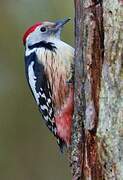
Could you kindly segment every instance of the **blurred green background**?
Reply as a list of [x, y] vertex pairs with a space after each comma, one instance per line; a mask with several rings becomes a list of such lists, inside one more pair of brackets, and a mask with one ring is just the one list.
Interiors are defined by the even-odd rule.
[[[22, 43], [22, 37], [24, 32], [27, 27], [31, 25], [37, 21], [50, 20], [52, 21], [66, 17], [70, 17], [73, 19], [74, 13], [74, 8], [73, 1], [69, 0], [64, 0], [60, 1], [56, 0], [1, 0], [0, 3], [0, 180], [70, 180], [71, 176], [69, 167], [66, 155], [61, 155], [58, 148], [56, 141], [49, 131], [42, 122], [40, 114], [33, 99], [26, 82], [24, 71], [24, 51]], [[62, 37], [65, 41], [70, 43], [72, 46], [73, 42], [73, 21], [72, 21], [68, 24], [67, 24], [63, 32]]]

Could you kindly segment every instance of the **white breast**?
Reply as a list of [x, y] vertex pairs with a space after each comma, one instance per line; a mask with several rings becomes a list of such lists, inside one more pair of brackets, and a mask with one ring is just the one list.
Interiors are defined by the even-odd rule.
[[50, 84], [53, 94], [53, 98], [54, 104], [58, 107], [60, 107], [64, 102], [65, 98], [67, 95], [69, 90], [68, 88], [67, 81], [72, 78], [71, 65], [72, 67], [74, 54], [74, 49], [70, 46], [62, 41], [58, 39], [55, 39], [51, 41], [56, 47], [56, 52], [51, 51], [44, 48], [38, 48], [36, 52], [38, 59], [39, 63], [41, 63], [44, 65], [44, 69], [47, 76], [49, 80]]

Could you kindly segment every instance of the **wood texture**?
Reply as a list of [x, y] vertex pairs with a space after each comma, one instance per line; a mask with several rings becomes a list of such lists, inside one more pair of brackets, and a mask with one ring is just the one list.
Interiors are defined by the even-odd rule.
[[123, 1], [119, 0], [105, 0], [101, 1], [91, 0], [75, 0], [75, 39], [76, 44], [75, 61], [75, 79], [74, 112], [73, 125], [71, 161], [73, 180], [85, 179], [90, 180], [107, 180], [114, 179], [123, 180], [123, 170], [122, 172], [123, 164], [123, 117]]
[[74, 67], [75, 65], [74, 88], [75, 92], [74, 97], [74, 110], [73, 129], [72, 143], [71, 160], [72, 172], [73, 176], [73, 180], [77, 180], [80, 179], [83, 173], [82, 171], [82, 167], [84, 163], [83, 159], [84, 155], [84, 133], [84, 129], [85, 109], [85, 98], [84, 89], [85, 77], [84, 68], [83, 49], [83, 38], [82, 40], [83, 32], [83, 9], [82, 11], [83, 5], [83, 1], [79, 0], [75, 0], [75, 13], [76, 15], [75, 20], [75, 24], [77, 28], [75, 30], [75, 34], [76, 38], [75, 42], [76, 46], [75, 57], [75, 62]]

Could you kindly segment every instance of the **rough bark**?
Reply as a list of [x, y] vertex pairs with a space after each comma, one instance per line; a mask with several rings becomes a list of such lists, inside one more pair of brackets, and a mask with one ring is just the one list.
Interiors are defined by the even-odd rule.
[[104, 173], [104, 179], [109, 180], [115, 180], [113, 179], [122, 180], [123, 178], [123, 1], [113, 0], [109, 1], [105, 0], [103, 4], [104, 12], [104, 30], [105, 34], [104, 45], [105, 47], [104, 60], [102, 72], [101, 85], [100, 102], [100, 106], [99, 121], [97, 134], [98, 140], [98, 152], [100, 156], [101, 165], [102, 165]]
[[83, 8], [83, 1], [79, 0], [76, 0], [75, 2], [75, 6], [76, 12], [75, 10], [76, 15], [75, 20], [75, 24], [77, 28], [75, 29], [76, 43], [75, 41], [76, 46], [75, 57], [75, 64], [74, 62], [75, 68], [75, 72], [74, 87], [75, 91], [74, 96], [74, 112], [73, 127], [72, 146], [71, 161], [73, 177], [73, 180], [77, 180], [81, 178], [82, 175], [83, 177], [82, 168], [83, 164], [84, 164], [83, 160], [84, 154], [84, 138], [85, 140], [84, 130], [85, 110], [85, 92], [84, 88], [85, 80], [84, 63], [83, 54], [83, 38], [82, 40], [83, 32]]
[[73, 178], [73, 180], [85, 179], [90, 180], [107, 180], [114, 179], [123, 180], [123, 106], [123, 0], [103, 0], [103, 2], [98, 0], [75, 0], [75, 35], [76, 39], [75, 64], [75, 88], [74, 101], [75, 105], [73, 122], [72, 141], [71, 150], [72, 148], [71, 157], [71, 163]]

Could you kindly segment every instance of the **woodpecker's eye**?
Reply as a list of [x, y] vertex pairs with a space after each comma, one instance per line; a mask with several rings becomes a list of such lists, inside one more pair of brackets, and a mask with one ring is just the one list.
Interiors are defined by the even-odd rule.
[[40, 31], [42, 32], [46, 32], [47, 28], [46, 30], [46, 27], [41, 27]]

